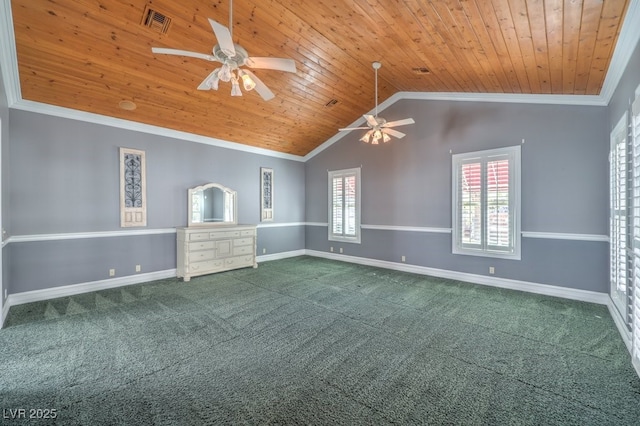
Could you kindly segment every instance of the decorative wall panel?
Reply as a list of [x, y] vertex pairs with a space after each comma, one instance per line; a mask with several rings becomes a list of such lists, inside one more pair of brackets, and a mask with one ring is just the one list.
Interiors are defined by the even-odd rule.
[[145, 152], [143, 151], [120, 147], [120, 205], [121, 227], [127, 227], [146, 226], [146, 177]]
[[263, 167], [261, 170], [261, 221], [273, 221], [274, 217], [273, 196], [273, 187], [274, 183], [273, 176], [273, 169]]

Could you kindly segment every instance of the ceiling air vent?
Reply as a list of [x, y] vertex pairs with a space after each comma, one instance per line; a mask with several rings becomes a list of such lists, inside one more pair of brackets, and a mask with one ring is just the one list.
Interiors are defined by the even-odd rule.
[[430, 70], [428, 68], [424, 67], [416, 67], [411, 69], [416, 74], [421, 75], [430, 74]]
[[338, 100], [334, 99], [332, 99], [324, 105], [326, 106], [324, 107], [331, 107], [338, 103]]
[[152, 9], [148, 4], [145, 8], [142, 19], [142, 25], [154, 30], [162, 34], [167, 34], [169, 27], [172, 19], [159, 12]]

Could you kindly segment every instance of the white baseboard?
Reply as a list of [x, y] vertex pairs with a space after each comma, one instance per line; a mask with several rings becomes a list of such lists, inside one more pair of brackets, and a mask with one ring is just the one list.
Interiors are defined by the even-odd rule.
[[176, 269], [170, 269], [168, 270], [139, 274], [116, 278], [56, 287], [19, 293], [11, 294], [7, 297], [6, 305], [11, 306], [69, 296], [95, 291], [142, 283], [162, 279], [176, 277]]
[[8, 302], [8, 297], [7, 300], [5, 300], [1, 314], [0, 324], [0, 328], [1, 330], [4, 326], [5, 321], [7, 316], [8, 315], [10, 306]]
[[299, 250], [269, 254], [257, 256], [256, 255], [256, 259], [257, 263], [264, 262], [283, 259], [293, 257], [301, 256], [306, 254], [304, 248]]
[[632, 337], [631, 333], [626, 326], [623, 319], [620, 316], [620, 314], [615, 306], [613, 301], [609, 295], [606, 296], [608, 300], [607, 305], [609, 312], [622, 338], [622, 339], [630, 353], [632, 352]]
[[307, 255], [383, 268], [450, 279], [472, 283], [516, 290], [599, 304], [607, 305], [609, 298], [607, 294], [590, 291], [560, 287], [556, 286], [502, 278], [453, 271], [393, 262], [311, 250], [306, 250]]

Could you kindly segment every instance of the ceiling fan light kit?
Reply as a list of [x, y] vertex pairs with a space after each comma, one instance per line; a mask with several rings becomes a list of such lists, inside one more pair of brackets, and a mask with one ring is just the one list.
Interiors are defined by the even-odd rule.
[[218, 43], [212, 48], [212, 54], [207, 54], [176, 49], [152, 47], [152, 53], [186, 56], [223, 63], [221, 67], [217, 68], [206, 77], [196, 89], [201, 90], [219, 90], [219, 81], [232, 83], [231, 96], [243, 96], [238, 83], [241, 78], [245, 91], [255, 90], [266, 102], [275, 97], [272, 91], [254, 74], [250, 71], [240, 67], [245, 66], [256, 69], [268, 69], [296, 73], [295, 62], [291, 59], [263, 57], [250, 57], [245, 49], [237, 44], [233, 43], [232, 25], [233, 21], [233, 2], [230, 0], [229, 28], [211, 19], [208, 19]]
[[381, 62], [375, 61], [371, 64], [375, 72], [375, 115], [369, 115], [365, 114], [364, 117], [367, 123], [368, 127], [343, 128], [338, 131], [347, 131], [361, 129], [365, 129], [369, 130], [358, 140], [375, 145], [379, 144], [381, 139], [383, 143], [389, 142], [392, 136], [399, 138], [403, 138], [405, 134], [396, 130], [390, 129], [393, 127], [416, 123], [412, 118], [404, 119], [388, 122], [383, 118], [378, 116], [378, 78], [377, 73], [381, 66]]
[[247, 73], [240, 69], [239, 72], [243, 82], [243, 85], [246, 91], [250, 91], [254, 89], [256, 85], [256, 84]]

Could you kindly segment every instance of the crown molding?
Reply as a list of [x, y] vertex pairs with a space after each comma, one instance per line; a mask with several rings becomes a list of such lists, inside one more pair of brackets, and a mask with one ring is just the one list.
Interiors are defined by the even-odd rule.
[[565, 95], [543, 94], [519, 94], [497, 93], [471, 93], [449, 92], [398, 92], [394, 96], [398, 95], [402, 100], [425, 100], [475, 102], [523, 103], [526, 104], [542, 104], [565, 105], [590, 106], [606, 106], [607, 102], [599, 95]]
[[16, 47], [10, 1], [1, 0], [0, 3], [0, 68], [2, 75], [5, 92], [7, 99], [7, 105], [11, 108], [21, 97], [20, 81], [18, 71]]
[[[305, 162], [346, 136], [347, 132], [339, 132], [312, 151], [303, 157], [228, 141], [120, 119], [25, 100], [21, 99], [21, 92], [17, 61], [14, 31], [10, 0], [1, 0], [0, 5], [0, 64], [8, 107], [28, 111], [137, 131], [257, 154]], [[411, 92], [397, 92], [378, 106], [378, 113], [401, 100], [430, 100], [546, 104], [594, 106], [607, 106], [611, 99], [640, 37], [640, 0], [630, 0], [626, 14], [605, 79], [600, 95], [550, 95], [479, 93]], [[345, 127], [357, 127], [364, 123], [365, 119], [361, 118]]]
[[620, 31], [611, 61], [601, 90], [600, 95], [608, 106], [626, 68], [633, 52], [637, 45], [640, 39], [640, 4], [640, 0], [630, 0], [630, 1], [622, 27]]

